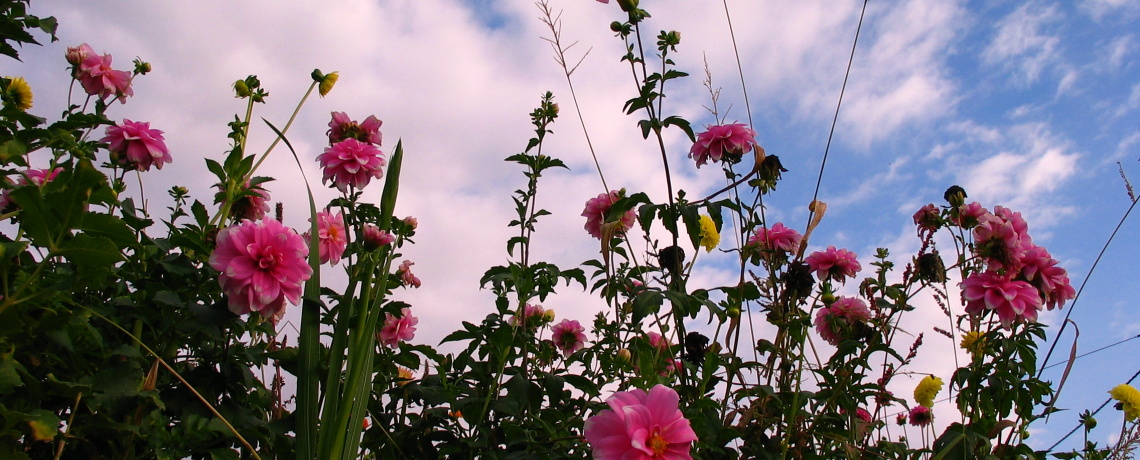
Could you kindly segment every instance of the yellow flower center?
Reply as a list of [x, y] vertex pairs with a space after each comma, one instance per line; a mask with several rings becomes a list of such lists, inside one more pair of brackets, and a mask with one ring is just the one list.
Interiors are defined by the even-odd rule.
[[647, 440], [647, 445], [654, 455], [655, 456], [659, 456], [663, 454], [668, 446], [668, 442], [659, 434], [661, 433], [655, 431], [653, 435]]

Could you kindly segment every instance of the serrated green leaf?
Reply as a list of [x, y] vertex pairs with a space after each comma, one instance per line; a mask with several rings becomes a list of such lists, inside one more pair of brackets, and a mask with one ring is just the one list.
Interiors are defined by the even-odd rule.
[[59, 249], [53, 252], [52, 256], [62, 256], [78, 266], [95, 268], [100, 267], [109, 267], [124, 259], [117, 246], [110, 239], [103, 237], [95, 237], [85, 234], [79, 234], [62, 244]]

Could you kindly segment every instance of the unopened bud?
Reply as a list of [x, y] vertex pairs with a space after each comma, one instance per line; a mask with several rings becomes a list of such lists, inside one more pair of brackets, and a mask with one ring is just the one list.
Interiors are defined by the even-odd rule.
[[134, 60], [135, 68], [134, 73], [144, 75], [148, 73], [153, 69], [150, 63], [141, 60], [141, 58], [137, 58]]
[[622, 10], [626, 12], [630, 12], [635, 11], [638, 6], [639, 0], [617, 0], [618, 5], [620, 6]]
[[555, 318], [555, 311], [552, 309], [546, 309], [543, 314], [543, 318], [544, 322], [552, 322]]
[[245, 98], [250, 96], [251, 92], [249, 87], [244, 80], [237, 80], [233, 85], [234, 91], [235, 89], [236, 98]]
[[363, 243], [366, 250], [371, 251], [375, 250], [381, 247], [392, 243], [395, 239], [392, 235], [387, 232], [380, 230], [376, 225], [370, 224], [366, 224], [363, 228], [362, 232], [363, 234]]
[[739, 317], [741, 311], [739, 307], [737, 306], [730, 306], [726, 311], [727, 315], [730, 317], [735, 318]]
[[82, 45], [77, 47], [68, 47], [65, 56], [68, 63], [74, 66], [80, 65], [87, 57], [86, 47]]
[[623, 348], [617, 351], [617, 358], [619, 362], [624, 364], [631, 362], [631, 353], [627, 348]]
[[965, 190], [961, 187], [957, 185], [950, 186], [944, 194], [944, 198], [952, 207], [957, 208], [964, 204], [964, 200], [967, 196]]

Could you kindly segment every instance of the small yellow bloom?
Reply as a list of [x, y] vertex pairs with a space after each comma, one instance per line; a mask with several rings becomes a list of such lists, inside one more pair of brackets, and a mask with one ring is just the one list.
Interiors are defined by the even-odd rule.
[[1109, 391], [1112, 398], [1120, 402], [1127, 421], [1132, 421], [1140, 417], [1140, 391], [1128, 384], [1120, 384]]
[[319, 85], [319, 92], [320, 96], [324, 97], [329, 93], [336, 83], [339, 77], [339, 72], [333, 72], [326, 75], [324, 75]]
[[404, 386], [410, 381], [415, 379], [412, 370], [401, 366], [397, 366], [398, 372], [398, 379], [397, 384], [400, 386]]
[[706, 249], [706, 252], [710, 252], [718, 246], [720, 239], [720, 235], [716, 228], [716, 225], [710, 217], [705, 215], [701, 215], [699, 221], [701, 238], [700, 245]]
[[943, 387], [943, 381], [938, 377], [928, 375], [919, 383], [914, 392], [914, 397], [916, 402], [921, 405], [928, 408], [933, 408], [934, 399]]
[[30, 87], [26, 80], [21, 77], [14, 77], [10, 79], [5, 98], [5, 105], [13, 106], [22, 111], [26, 111], [33, 107], [33, 95]]
[[964, 335], [960, 343], [961, 348], [965, 349], [975, 357], [983, 353], [986, 344], [981, 332], [975, 331], [971, 331]]

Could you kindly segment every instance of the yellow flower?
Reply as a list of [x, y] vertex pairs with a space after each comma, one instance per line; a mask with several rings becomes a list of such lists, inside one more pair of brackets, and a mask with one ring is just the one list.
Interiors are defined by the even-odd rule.
[[30, 87], [26, 80], [21, 77], [14, 77], [10, 79], [5, 98], [5, 105], [13, 106], [22, 111], [29, 110], [33, 105], [33, 95]]
[[401, 366], [397, 366], [398, 372], [397, 384], [400, 386], [404, 386], [410, 381], [415, 379], [412, 370]]
[[921, 405], [928, 408], [933, 408], [934, 399], [943, 387], [943, 381], [938, 377], [928, 375], [919, 383], [914, 392], [914, 397], [916, 402]]
[[705, 215], [701, 215], [699, 221], [701, 238], [700, 245], [706, 249], [706, 252], [710, 252], [718, 246], [720, 239], [720, 235], [716, 228], [716, 225], [710, 217]]
[[972, 355], [976, 356], [982, 354], [986, 345], [982, 333], [977, 331], [971, 331], [964, 335], [960, 343], [961, 348], [965, 349]]
[[1131, 421], [1140, 417], [1140, 391], [1128, 384], [1121, 384], [1116, 386], [1109, 392], [1112, 398], [1120, 402], [1127, 421]]
[[329, 93], [336, 83], [339, 77], [339, 72], [333, 72], [326, 75], [324, 75], [320, 82], [319, 87], [319, 92], [320, 96], [324, 97]]

